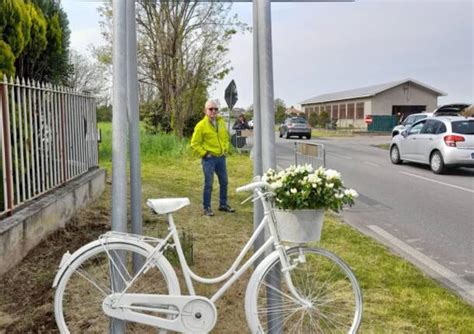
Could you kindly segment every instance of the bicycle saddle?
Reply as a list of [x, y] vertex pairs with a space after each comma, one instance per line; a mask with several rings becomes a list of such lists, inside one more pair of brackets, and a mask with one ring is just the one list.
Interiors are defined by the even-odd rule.
[[146, 204], [158, 214], [165, 214], [169, 213], [174, 212], [190, 204], [189, 198], [163, 198], [161, 199], [148, 199]]

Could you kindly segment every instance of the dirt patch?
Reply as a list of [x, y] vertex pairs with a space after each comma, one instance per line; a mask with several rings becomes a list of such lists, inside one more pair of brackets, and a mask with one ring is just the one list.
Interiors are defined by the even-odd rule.
[[[21, 263], [0, 278], [0, 333], [53, 333], [58, 332], [54, 318], [54, 309], [53, 305], [54, 291], [52, 283], [62, 256], [68, 250], [74, 251], [82, 245], [95, 239], [104, 232], [110, 229], [107, 215], [99, 205], [92, 208], [83, 210], [71, 220], [65, 228], [57, 231], [44, 240], [24, 258]], [[87, 228], [84, 227], [87, 221]]]

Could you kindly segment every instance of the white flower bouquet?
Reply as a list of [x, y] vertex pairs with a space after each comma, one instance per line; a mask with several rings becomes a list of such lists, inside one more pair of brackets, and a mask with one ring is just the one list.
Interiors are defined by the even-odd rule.
[[340, 173], [334, 170], [320, 167], [314, 171], [311, 165], [293, 166], [279, 172], [269, 169], [261, 179], [270, 184], [275, 194], [275, 203], [277, 208], [285, 210], [310, 209], [330, 209], [338, 213], [346, 204], [350, 206], [354, 204], [354, 199], [359, 196], [355, 190], [344, 188]]

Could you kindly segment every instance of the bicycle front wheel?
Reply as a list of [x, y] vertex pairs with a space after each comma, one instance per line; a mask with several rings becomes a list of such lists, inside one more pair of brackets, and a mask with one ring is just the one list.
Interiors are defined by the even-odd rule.
[[[124, 241], [114, 241], [96, 245], [77, 257], [69, 266], [61, 278], [57, 286], [55, 296], [55, 316], [58, 327], [61, 333], [107, 333], [112, 320], [102, 311], [102, 303], [105, 297], [112, 293], [123, 291], [125, 287], [134, 277], [133, 261], [143, 264], [151, 251], [146, 247]], [[177, 280], [172, 268], [165, 259], [161, 257], [152, 261], [146, 271], [140, 275], [127, 291], [129, 293], [161, 294], [180, 294]], [[125, 323], [127, 333], [156, 333], [153, 329], [147, 326], [137, 324]], [[112, 272], [116, 273], [118, 278], [112, 283], [111, 277]]]
[[348, 266], [339, 257], [328, 251], [321, 249], [302, 247], [294, 247], [286, 251], [291, 267], [289, 272], [294, 289], [299, 296], [294, 295], [285, 280], [279, 256], [274, 256], [274, 260], [259, 268], [253, 274], [248, 286], [246, 296], [246, 312], [248, 323], [252, 333], [266, 333], [270, 332], [287, 333], [355, 333], [359, 326], [362, 313], [362, 297], [360, 288], [356, 278]]

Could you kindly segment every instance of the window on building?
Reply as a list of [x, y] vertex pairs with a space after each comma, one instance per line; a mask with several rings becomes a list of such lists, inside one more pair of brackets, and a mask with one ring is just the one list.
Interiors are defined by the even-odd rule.
[[317, 114], [319, 114], [319, 106], [315, 106], [314, 108], [314, 112]]
[[351, 104], [347, 104], [347, 118], [350, 119], [354, 119], [354, 103], [349, 103]]
[[340, 104], [339, 107], [339, 118], [342, 119], [346, 119], [346, 105], [344, 104]]
[[332, 117], [330, 118], [334, 119], [338, 119], [339, 118], [338, 115], [338, 105], [333, 105], [332, 108]]
[[357, 103], [356, 106], [356, 118], [359, 119], [363, 119], [364, 117], [364, 104], [363, 102], [361, 103]]
[[329, 105], [327, 106], [325, 106], [325, 111], [329, 114], [327, 115], [331, 115], [331, 106]]

